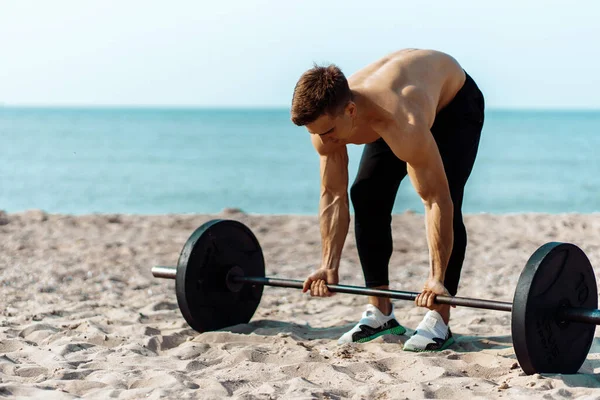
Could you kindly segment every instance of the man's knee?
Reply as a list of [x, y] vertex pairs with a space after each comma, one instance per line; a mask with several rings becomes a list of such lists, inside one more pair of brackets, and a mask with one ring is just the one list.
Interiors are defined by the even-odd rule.
[[372, 186], [367, 179], [362, 179], [354, 182], [350, 189], [350, 197], [356, 212], [364, 208], [368, 207], [368, 203], [370, 188]]
[[456, 211], [453, 216], [453, 227], [454, 231], [459, 231], [466, 230], [462, 214], [458, 213], [457, 215]]

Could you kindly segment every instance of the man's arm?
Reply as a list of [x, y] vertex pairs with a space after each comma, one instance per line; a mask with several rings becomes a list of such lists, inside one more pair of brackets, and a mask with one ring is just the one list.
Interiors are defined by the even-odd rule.
[[326, 283], [334, 284], [338, 282], [338, 270], [345, 241], [348, 231], [350, 221], [348, 195], [348, 157], [345, 145], [324, 145], [317, 135], [312, 140], [315, 147], [320, 156], [321, 189], [320, 193], [319, 214], [320, 228], [322, 243], [322, 261], [319, 269], [313, 273], [305, 280], [303, 291], [310, 290], [312, 296], [330, 296], [331, 294], [326, 287]]
[[348, 196], [348, 158], [346, 146], [342, 146], [337, 150], [320, 155], [321, 190], [320, 194], [319, 213], [320, 227], [322, 242], [322, 259], [321, 268], [338, 270], [343, 248], [348, 231], [350, 218]]
[[[395, 132], [389, 131], [383, 136], [390, 147], [399, 158], [407, 162], [407, 170], [414, 188], [421, 198], [425, 208], [426, 231], [430, 256], [430, 269], [429, 282], [424, 286], [436, 286], [434, 282], [441, 283], [437, 287], [442, 291], [447, 266], [453, 246], [453, 205], [443, 163], [436, 143], [428, 127], [413, 115], [410, 124], [406, 123], [399, 131], [397, 126]], [[433, 299], [429, 305], [433, 304]]]
[[407, 171], [413, 185], [423, 202], [425, 211], [426, 228], [430, 257], [430, 275], [428, 279], [443, 283], [447, 266], [453, 247], [453, 204], [450, 194], [449, 187], [444, 168], [437, 146], [429, 130], [422, 137], [423, 143], [418, 147], [422, 151], [415, 150], [415, 154], [407, 162]]

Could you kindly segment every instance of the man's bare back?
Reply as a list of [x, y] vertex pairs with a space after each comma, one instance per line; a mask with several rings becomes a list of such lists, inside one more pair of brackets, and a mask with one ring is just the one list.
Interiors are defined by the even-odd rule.
[[384, 110], [392, 114], [403, 108], [418, 108], [432, 124], [436, 114], [450, 102], [465, 82], [465, 72], [457, 61], [447, 54], [432, 50], [405, 49], [387, 55], [363, 68], [350, 76], [348, 82], [350, 89], [367, 95]]

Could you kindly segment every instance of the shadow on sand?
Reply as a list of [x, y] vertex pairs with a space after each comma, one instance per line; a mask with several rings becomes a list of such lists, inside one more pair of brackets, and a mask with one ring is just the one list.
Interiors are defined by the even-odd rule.
[[[353, 327], [354, 323], [323, 328], [313, 327], [308, 324], [300, 324], [264, 319], [245, 324], [237, 325], [224, 330], [229, 332], [243, 334], [253, 334], [268, 336], [275, 336], [283, 333], [300, 341], [308, 340], [335, 341], [347, 331]], [[455, 342], [448, 350], [458, 353], [474, 353], [486, 350], [504, 350], [512, 347], [512, 339], [510, 335], [494, 336], [482, 336], [464, 335], [454, 332]], [[554, 374], [543, 374], [544, 376], [560, 379], [569, 387], [577, 387], [600, 388], [600, 374], [592, 372], [600, 367], [600, 359], [588, 359], [577, 374], [570, 375]], [[406, 333], [400, 336], [392, 335], [385, 335], [375, 340], [386, 343], [397, 343], [403, 345], [415, 331], [408, 329]], [[595, 338], [589, 354], [600, 353], [600, 338]], [[515, 355], [512, 351], [510, 354], [503, 354], [502, 357], [517, 360]]]

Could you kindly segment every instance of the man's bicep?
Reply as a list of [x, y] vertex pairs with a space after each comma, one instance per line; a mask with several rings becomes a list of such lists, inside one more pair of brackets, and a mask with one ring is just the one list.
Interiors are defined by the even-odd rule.
[[342, 145], [342, 147], [331, 152], [320, 155], [320, 163], [321, 183], [322, 189], [337, 194], [347, 193], [348, 183], [348, 157], [346, 147]]
[[324, 143], [318, 135], [312, 135], [311, 139], [313, 145], [320, 157], [320, 163], [321, 185], [322, 189], [327, 191], [336, 193], [347, 192], [348, 182], [348, 156], [346, 146], [334, 143]]
[[422, 138], [423, 142], [412, 153], [407, 159], [407, 170], [412, 183], [416, 191], [424, 202], [429, 203], [443, 201], [447, 201], [450, 197], [449, 187], [443, 163], [436, 143], [432, 136], [429, 132]]

